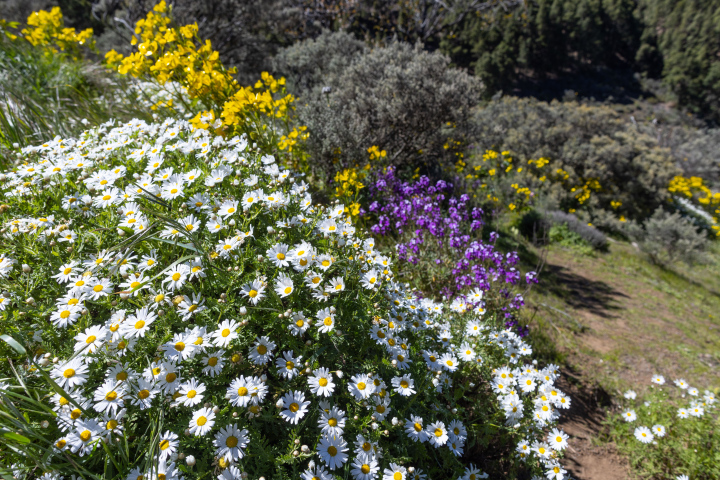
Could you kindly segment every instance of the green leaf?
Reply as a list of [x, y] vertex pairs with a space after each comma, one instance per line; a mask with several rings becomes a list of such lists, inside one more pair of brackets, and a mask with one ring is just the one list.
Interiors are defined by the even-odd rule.
[[0, 339], [4, 341], [9, 345], [15, 350], [22, 355], [27, 355], [26, 349], [16, 340], [8, 335], [4, 334], [0, 335]]
[[4, 437], [18, 442], [24, 444], [28, 444], [32, 441], [31, 440], [24, 436], [11, 432], [7, 432], [3, 434]]

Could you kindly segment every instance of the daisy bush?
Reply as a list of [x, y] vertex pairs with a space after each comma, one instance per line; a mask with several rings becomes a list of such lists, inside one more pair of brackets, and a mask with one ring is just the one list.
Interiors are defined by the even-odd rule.
[[485, 302], [497, 288], [490, 282], [478, 283], [472, 295], [448, 304], [428, 299], [397, 281], [393, 269], [397, 256], [383, 254], [353, 220], [360, 206], [315, 203], [303, 175], [288, 165], [302, 165], [305, 128], [291, 123], [292, 96], [285, 93], [282, 81], [265, 74], [254, 87], [239, 87], [210, 45], [196, 37], [197, 26], [173, 27], [168, 8], [162, 1], [136, 26], [135, 51], [126, 57], [111, 51], [105, 60], [121, 74], [138, 78], [131, 88], [143, 94], [138, 106], [155, 113], [156, 123], [109, 121], [72, 138], [58, 136], [39, 145], [15, 149], [12, 169], [0, 174], [0, 354], [4, 360], [0, 370], [0, 474], [17, 478], [91, 478], [116, 479], [237, 478], [369, 479], [484, 478], [492, 471], [527, 472], [561, 480], [567, 472], [558, 464], [568, 437], [554, 425], [570, 401], [556, 386], [558, 367], [539, 368], [522, 338], [497, 319], [505, 318], [507, 304]]
[[720, 466], [717, 404], [715, 393], [709, 390], [700, 391], [681, 378], [668, 383], [662, 375], [654, 375], [651, 380], [650, 388], [643, 396], [630, 389], [623, 394], [624, 411], [610, 418], [611, 437], [628, 456], [642, 478], [677, 478], [681, 480], [719, 478]]
[[[319, 477], [385, 478], [479, 476], [483, 472], [461, 461], [469, 439], [493, 419], [518, 439], [518, 455], [532, 471], [561, 470], [556, 460], [568, 437], [555, 429], [546, 443], [546, 432], [569, 400], [552, 385], [558, 374], [553, 367], [541, 371], [520, 361], [530, 351], [512, 331], [488, 329], [481, 310], [469, 304], [449, 306], [418, 298], [393, 281], [392, 259], [377, 252], [372, 239], [357, 231], [341, 205], [315, 206], [302, 176], [280, 167], [274, 157], [240, 137], [222, 138], [179, 119], [156, 124], [134, 121], [122, 125], [102, 124], [77, 138], [57, 139], [19, 152], [19, 165], [2, 175], [2, 327], [4, 350], [2, 468], [15, 477], [76, 474], [85, 478], [172, 478]], [[475, 411], [468, 397], [487, 397], [487, 410]]]

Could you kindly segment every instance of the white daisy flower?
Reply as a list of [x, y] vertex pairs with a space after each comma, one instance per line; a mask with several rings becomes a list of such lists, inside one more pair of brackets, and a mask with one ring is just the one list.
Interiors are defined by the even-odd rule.
[[309, 388], [314, 395], [328, 397], [333, 394], [335, 386], [330, 372], [327, 368], [321, 367], [314, 370], [311, 376], [308, 377]]
[[282, 298], [289, 296], [294, 290], [293, 280], [285, 274], [281, 274], [276, 281], [275, 291]]
[[333, 330], [335, 326], [335, 316], [329, 308], [324, 308], [317, 312], [316, 318], [318, 319], [319, 331], [321, 333], [327, 333]]
[[255, 345], [252, 346], [249, 352], [250, 360], [257, 365], [265, 365], [271, 359], [273, 351], [276, 345], [266, 336], [256, 338]]
[[293, 350], [283, 352], [282, 357], [276, 360], [276, 365], [278, 369], [278, 375], [279, 375], [289, 380], [293, 378], [299, 374], [298, 365], [302, 368], [301, 360], [303, 356], [293, 357]]
[[634, 431], [634, 435], [636, 439], [643, 443], [648, 443], [653, 442], [654, 436], [650, 429], [644, 426], [638, 426]]
[[426, 432], [430, 443], [437, 448], [441, 446], [445, 445], [449, 437], [447, 431], [445, 424], [441, 421], [438, 421], [431, 424], [426, 428]]
[[201, 408], [200, 410], [193, 412], [193, 415], [189, 423], [189, 431], [196, 436], [204, 436], [211, 430], [215, 423], [215, 414], [212, 409], [213, 408]]
[[234, 320], [225, 319], [218, 327], [218, 329], [212, 332], [213, 342], [214, 345], [220, 348], [227, 348], [232, 341], [233, 340], [238, 338], [237, 330], [240, 325]]
[[63, 388], [72, 389], [87, 382], [88, 372], [88, 367], [83, 360], [84, 357], [77, 357], [61, 365], [57, 366], [51, 371], [51, 375], [58, 385]]
[[321, 428], [323, 434], [329, 437], [338, 437], [342, 435], [346, 419], [345, 412], [336, 407], [332, 407], [329, 412], [322, 411], [317, 425]]
[[341, 437], [329, 437], [323, 436], [317, 446], [317, 451], [322, 461], [330, 470], [334, 470], [343, 465], [347, 462], [348, 456], [346, 453], [348, 449], [345, 440]]
[[200, 383], [195, 379], [190, 379], [189, 381], [181, 385], [178, 390], [180, 395], [177, 397], [176, 402], [181, 405], [188, 406], [193, 406], [202, 402], [206, 388], [204, 384]]
[[287, 393], [282, 397], [283, 409], [280, 414], [285, 420], [292, 424], [297, 424], [299, 420], [303, 418], [308, 411], [309, 401], [305, 401], [305, 397], [303, 393], [299, 391], [292, 391]]
[[244, 450], [249, 443], [248, 430], [244, 429], [240, 430], [235, 423], [220, 429], [216, 435], [213, 442], [216, 448], [216, 455], [229, 461], [236, 461], [244, 458]]

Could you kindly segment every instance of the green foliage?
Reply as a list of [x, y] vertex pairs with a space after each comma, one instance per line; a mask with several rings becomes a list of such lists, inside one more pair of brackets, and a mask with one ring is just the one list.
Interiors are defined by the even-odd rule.
[[[620, 452], [628, 457], [635, 474], [642, 479], [670, 478], [674, 479], [686, 474], [691, 480], [707, 480], [720, 478], [720, 423], [713, 393], [706, 390], [705, 395], [687, 396], [688, 389], [684, 390], [670, 386], [653, 385], [651, 389], [639, 398], [633, 398], [632, 392], [627, 399], [622, 402], [627, 410], [609, 416], [610, 439], [615, 442]], [[636, 428], [642, 426], [649, 428], [654, 438], [648, 443], [642, 443], [635, 435]], [[629, 422], [625, 420], [629, 409], [637, 415], [637, 420]], [[698, 416], [691, 414], [695, 409], [692, 405], [698, 405], [702, 414]], [[662, 427], [665, 432], [663, 436], [658, 435], [658, 427]], [[681, 418], [682, 411], [688, 412]]]
[[640, 2], [644, 29], [642, 37], [642, 44], [636, 55], [640, 64], [649, 63], [656, 63], [655, 58], [662, 57], [662, 77], [665, 83], [669, 85], [677, 96], [679, 104], [701, 114], [709, 116], [716, 121], [720, 120], [720, 5], [712, 0], [681, 1], [669, 0], [645, 0]]
[[134, 117], [149, 118], [150, 112], [140, 109], [128, 91], [128, 82], [107, 72], [103, 67], [86, 62], [75, 60], [63, 54], [52, 54], [33, 47], [25, 41], [12, 41], [0, 33], [0, 69], [2, 104], [0, 108], [0, 153], [8, 155], [14, 144], [22, 146], [47, 140], [57, 135], [65, 136], [75, 134], [86, 128], [83, 119], [93, 124], [103, 123], [113, 117], [122, 120]]
[[651, 217], [644, 222], [641, 226], [634, 222], [629, 222], [626, 228], [627, 234], [638, 243], [641, 250], [647, 254], [654, 263], [666, 265], [681, 261], [691, 264], [705, 261], [705, 251], [708, 245], [707, 232], [699, 229], [689, 218], [681, 216], [678, 212], [670, 213], [659, 207]]
[[[278, 72], [288, 76], [289, 83], [308, 89], [299, 91], [300, 100], [297, 112], [299, 122], [309, 128], [310, 136], [307, 144], [313, 160], [311, 167], [316, 174], [329, 173], [367, 160], [369, 147], [376, 146], [387, 151], [386, 163], [407, 168], [428, 165], [432, 168], [441, 163], [448, 163], [449, 154], [443, 147], [448, 135], [443, 131], [449, 124], [457, 128], [453, 135], [461, 136], [466, 126], [470, 107], [477, 102], [480, 85], [474, 78], [459, 70], [450, 67], [448, 58], [439, 53], [430, 53], [404, 43], [394, 42], [387, 46], [367, 51], [345, 34], [322, 35], [317, 41], [305, 41], [282, 53], [279, 59], [279, 68], [300, 59], [299, 65]], [[330, 68], [319, 73], [317, 63], [319, 54], [326, 54]]]
[[[525, 186], [548, 197], [548, 209], [558, 209], [577, 214], [584, 222], [608, 229], [617, 230], [623, 217], [630, 219], [644, 219], [651, 215], [655, 209], [669, 198], [667, 187], [670, 180], [680, 172], [669, 152], [658, 145], [657, 139], [625, 121], [612, 108], [571, 102], [563, 103], [555, 101], [548, 103], [530, 99], [502, 97], [477, 110], [473, 119], [474, 127], [471, 137], [477, 151], [488, 149], [508, 150], [518, 158], [517, 166], [524, 167], [524, 172], [519, 178]], [[540, 168], [531, 168], [530, 159], [536, 164], [539, 157], [549, 161]]]
[[521, 234], [536, 244], [551, 243], [557, 243], [563, 246], [575, 248], [584, 253], [590, 253], [594, 250], [607, 250], [608, 244], [607, 237], [601, 232], [593, 227], [582, 222], [574, 215], [559, 211], [549, 211], [543, 212], [533, 209], [523, 215], [518, 221], [518, 229]]
[[508, 83], [516, 80], [518, 71], [523, 71], [541, 76], [570, 69], [581, 69], [587, 66], [594, 68], [601, 66], [625, 66], [632, 61], [639, 42], [641, 27], [634, 13], [636, 3], [631, 0], [540, 0], [531, 2], [519, 2], [507, 9], [501, 9], [467, 15], [454, 34], [445, 36], [441, 43], [444, 50], [457, 62], [474, 66], [475, 72], [487, 86], [487, 95], [508, 88]]

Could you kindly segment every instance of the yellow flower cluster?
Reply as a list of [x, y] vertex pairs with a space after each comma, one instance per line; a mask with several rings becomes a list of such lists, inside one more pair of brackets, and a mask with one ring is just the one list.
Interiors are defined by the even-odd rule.
[[373, 145], [367, 149], [368, 154], [371, 161], [378, 160], [382, 158], [385, 158], [387, 154], [386, 150], [380, 150], [378, 146]]
[[352, 195], [364, 187], [364, 186], [361, 182], [357, 169], [353, 168], [345, 169], [336, 173], [335, 178], [335, 182], [337, 183], [336, 190], [336, 196], [340, 197]]
[[720, 210], [718, 206], [720, 203], [720, 192], [713, 193], [710, 188], [705, 185], [702, 178], [693, 176], [688, 178], [683, 176], [675, 176], [670, 182], [668, 186], [668, 192], [681, 195], [694, 202], [700, 208], [712, 215], [713, 223], [712, 229], [715, 231], [717, 236], [720, 236], [720, 226], [718, 225]]
[[586, 180], [584, 185], [578, 188], [573, 186], [570, 191], [574, 193], [576, 191], [575, 197], [580, 205], [584, 203], [590, 198], [592, 191], [599, 191], [601, 187], [600, 183], [595, 179]]
[[[94, 47], [93, 30], [90, 28], [79, 32], [72, 28], [65, 27], [61, 9], [57, 6], [48, 11], [42, 10], [32, 13], [27, 20], [27, 27], [21, 31], [24, 38], [34, 46], [38, 46], [47, 47], [54, 51], [58, 48], [76, 57], [80, 57], [80, 50], [81, 46]], [[16, 36], [7, 35], [12, 39]]]
[[[106, 54], [106, 63], [120, 73], [137, 77], [150, 76], [163, 85], [169, 81], [177, 82], [186, 89], [191, 100], [198, 101], [209, 110], [194, 118], [193, 124], [200, 128], [208, 128], [218, 117], [222, 118], [222, 125], [229, 128], [242, 127], [259, 114], [274, 118], [287, 118], [295, 98], [291, 95], [284, 95], [285, 78], [276, 79], [266, 72], [254, 86], [241, 87], [233, 77], [235, 70], [225, 68], [209, 40], [203, 40], [198, 37], [198, 25], [194, 24], [177, 27], [171, 27], [170, 9], [163, 0], [144, 18], [137, 22], [132, 43], [138, 50], [126, 57], [113, 50]], [[280, 142], [288, 148], [307, 135], [300, 131], [288, 135]], [[202, 118], [212, 118], [212, 122], [202, 121]], [[282, 93], [278, 99], [273, 94]]]
[[306, 126], [302, 126], [298, 128], [296, 127], [287, 135], [283, 135], [280, 140], [278, 147], [282, 150], [287, 150], [288, 152], [292, 152], [294, 146], [300, 141], [306, 140], [309, 136]]

